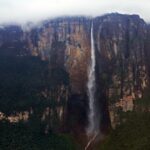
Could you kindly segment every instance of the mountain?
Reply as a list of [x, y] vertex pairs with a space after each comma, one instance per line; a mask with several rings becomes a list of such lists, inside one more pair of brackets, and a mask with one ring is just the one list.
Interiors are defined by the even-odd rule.
[[[141, 109], [136, 105], [136, 101], [147, 96], [149, 87], [150, 65], [149, 56], [150, 42], [149, 44], [150, 34], [150, 26], [142, 19], [137, 15], [125, 15], [113, 13], [94, 18], [82, 17], [62, 17], [50, 20], [43, 21], [40, 26], [36, 26], [27, 30], [23, 30], [21, 26], [17, 25], [8, 25], [0, 28], [0, 58], [1, 63], [0, 68], [0, 88], [1, 92], [0, 97], [0, 103], [1, 117], [13, 122], [20, 120], [32, 122], [36, 119], [43, 124], [43, 129], [45, 133], [52, 131], [58, 132], [63, 131], [73, 133], [77, 136], [84, 134], [88, 123], [87, 112], [88, 114], [88, 100], [87, 91], [88, 69], [90, 61], [91, 43], [90, 45], [91, 34], [90, 36], [92, 22], [93, 22], [95, 51], [96, 57], [96, 103], [100, 116], [100, 128], [103, 133], [106, 133], [110, 127], [114, 128], [122, 122], [122, 112], [137, 111]], [[149, 112], [149, 109], [144, 106], [143, 111]]]

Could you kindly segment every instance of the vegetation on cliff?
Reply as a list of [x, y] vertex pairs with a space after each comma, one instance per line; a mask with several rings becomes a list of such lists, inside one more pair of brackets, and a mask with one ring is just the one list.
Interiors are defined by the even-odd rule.
[[150, 148], [150, 142], [149, 144], [150, 136], [150, 115], [149, 111], [150, 105], [149, 101], [150, 97], [148, 92], [146, 92], [143, 98], [135, 100], [135, 107], [133, 112], [122, 112], [121, 115], [121, 120], [120, 125], [117, 126], [116, 129], [111, 131], [111, 133], [104, 141], [98, 149], [103, 150], [145, 150], [149, 150]]

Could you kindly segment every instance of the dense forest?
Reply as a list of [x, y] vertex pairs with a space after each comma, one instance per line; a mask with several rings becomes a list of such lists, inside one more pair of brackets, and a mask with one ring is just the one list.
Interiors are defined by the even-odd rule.
[[51, 131], [47, 134], [44, 133], [45, 123], [41, 122], [40, 118], [42, 110], [46, 107], [54, 107], [61, 104], [56, 103], [56, 101], [52, 99], [46, 98], [40, 94], [42, 90], [46, 88], [50, 90], [50, 89], [55, 87], [63, 82], [66, 86], [68, 83], [67, 75], [64, 70], [58, 68], [54, 68], [50, 69], [48, 63], [48, 62], [41, 61], [41, 59], [37, 57], [9, 57], [1, 56], [0, 59], [0, 109], [6, 116], [14, 113], [19, 111], [28, 110], [32, 107], [35, 113], [30, 116], [28, 122], [21, 121], [17, 123], [10, 123], [5, 119], [0, 121], [0, 149], [3, 150], [61, 150], [59, 149], [66, 150], [71, 150], [76, 149], [73, 140], [69, 135], [63, 134], [54, 133]]

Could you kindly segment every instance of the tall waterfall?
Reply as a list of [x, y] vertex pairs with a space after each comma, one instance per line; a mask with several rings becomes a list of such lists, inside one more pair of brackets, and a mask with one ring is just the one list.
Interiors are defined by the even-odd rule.
[[88, 120], [89, 122], [87, 130], [87, 134], [89, 137], [97, 135], [99, 130], [98, 121], [96, 117], [96, 113], [95, 96], [96, 88], [95, 69], [96, 62], [95, 57], [95, 50], [94, 41], [93, 28], [93, 24], [92, 22], [91, 31], [91, 62], [89, 66], [88, 79], [87, 88], [88, 90], [89, 104]]

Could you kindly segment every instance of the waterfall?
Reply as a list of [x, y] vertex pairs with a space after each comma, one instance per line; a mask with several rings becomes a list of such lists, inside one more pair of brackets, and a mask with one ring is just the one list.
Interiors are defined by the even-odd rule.
[[93, 28], [93, 24], [92, 22], [91, 31], [91, 62], [89, 66], [88, 74], [88, 78], [87, 89], [89, 101], [89, 105], [88, 120], [87, 135], [92, 138], [93, 137], [94, 137], [98, 134], [99, 130], [99, 120], [100, 119], [96, 118], [96, 110], [95, 99], [96, 101], [95, 96], [96, 88], [95, 69], [96, 62], [95, 57], [95, 50], [94, 41]]

